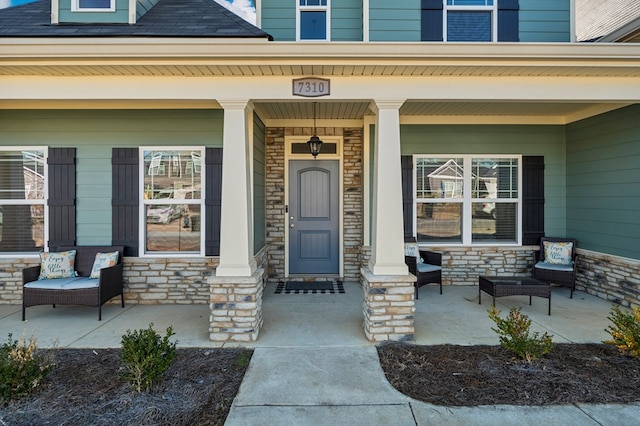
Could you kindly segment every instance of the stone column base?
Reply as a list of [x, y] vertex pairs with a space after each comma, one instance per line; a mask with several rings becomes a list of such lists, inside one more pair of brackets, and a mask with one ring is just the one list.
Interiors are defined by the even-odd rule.
[[374, 342], [389, 341], [414, 341], [414, 315], [415, 311], [414, 294], [414, 283], [416, 279], [414, 275], [373, 275], [368, 267], [362, 267], [361, 272], [361, 279], [364, 292], [364, 329], [367, 339]]
[[220, 277], [214, 276], [209, 278], [210, 290], [210, 307], [211, 313], [210, 318], [209, 337], [212, 342], [252, 342], [257, 340], [263, 322], [262, 311], [262, 300], [265, 283], [264, 278], [264, 269], [258, 268], [251, 277]]

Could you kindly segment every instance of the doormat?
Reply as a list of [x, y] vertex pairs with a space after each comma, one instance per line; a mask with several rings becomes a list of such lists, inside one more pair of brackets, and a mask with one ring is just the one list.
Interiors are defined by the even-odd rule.
[[333, 280], [335, 281], [321, 281], [317, 282], [295, 281], [288, 281], [286, 282], [280, 281], [277, 286], [275, 293], [278, 294], [328, 294], [345, 293], [342, 281]]

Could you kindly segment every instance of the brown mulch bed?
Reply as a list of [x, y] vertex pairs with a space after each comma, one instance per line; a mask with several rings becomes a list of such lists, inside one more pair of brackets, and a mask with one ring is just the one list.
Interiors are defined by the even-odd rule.
[[44, 387], [32, 395], [0, 407], [0, 424], [21, 425], [49, 424], [54, 425], [128, 425], [223, 425], [232, 402], [237, 393], [252, 354], [252, 350], [240, 349], [213, 349], [190, 348], [177, 350], [177, 357], [152, 393], [134, 393], [121, 377], [120, 349], [59, 349], [42, 352], [53, 355], [56, 366], [48, 376]]
[[443, 406], [469, 406], [502, 404], [517, 405], [544, 405], [578, 403], [626, 403], [640, 401], [640, 360], [623, 355], [613, 345], [597, 344], [557, 344], [553, 350], [543, 358], [530, 364], [514, 358], [511, 352], [499, 346], [467, 346], [445, 345], [421, 346], [398, 343], [379, 345], [378, 352], [382, 367], [388, 380], [397, 390], [417, 400]]

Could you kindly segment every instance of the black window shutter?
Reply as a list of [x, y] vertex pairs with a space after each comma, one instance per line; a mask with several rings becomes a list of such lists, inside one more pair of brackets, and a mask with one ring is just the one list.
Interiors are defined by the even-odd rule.
[[443, 0], [422, 0], [421, 9], [421, 41], [443, 41]]
[[519, 42], [519, 0], [498, 0], [498, 41], [503, 42]]
[[414, 237], [413, 220], [413, 203], [414, 199], [413, 176], [413, 160], [412, 156], [401, 156], [402, 188], [403, 210], [404, 235], [405, 239]]
[[112, 148], [112, 245], [124, 245], [124, 256], [139, 256], [139, 150], [135, 148]]
[[205, 206], [206, 229], [205, 234], [205, 256], [220, 256], [221, 203], [222, 177], [222, 148], [206, 148], [205, 159], [205, 177], [206, 183]]
[[544, 205], [545, 201], [544, 194], [544, 156], [526, 156], [522, 158], [523, 166], [523, 204], [522, 245], [539, 245], [541, 236], [544, 236]]
[[75, 162], [76, 148], [49, 148], [48, 153], [48, 181], [49, 197], [48, 201], [49, 211], [49, 248], [54, 250], [59, 246], [76, 245], [76, 211], [75, 207], [76, 191], [76, 167]]

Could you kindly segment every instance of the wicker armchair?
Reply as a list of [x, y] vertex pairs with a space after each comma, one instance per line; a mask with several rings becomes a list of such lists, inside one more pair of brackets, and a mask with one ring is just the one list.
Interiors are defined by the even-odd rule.
[[[555, 284], [570, 288], [570, 298], [572, 298], [575, 290], [575, 282], [578, 260], [578, 256], [576, 252], [577, 243], [575, 239], [567, 238], [562, 238], [542, 237], [540, 244], [540, 251], [534, 251], [533, 274], [534, 278], [550, 284]], [[550, 262], [550, 259], [545, 259], [545, 244], [560, 243], [571, 243], [570, 262], [564, 263]]]
[[[443, 254], [427, 250], [418, 250], [419, 256], [418, 257], [407, 251], [407, 244], [414, 244], [416, 242], [406, 241], [405, 254], [405, 261], [411, 274], [415, 275], [417, 280], [414, 284], [415, 290], [415, 298], [418, 299], [419, 297], [418, 289], [426, 284], [435, 283], [439, 284], [440, 290], [440, 294], [442, 294], [442, 255]], [[421, 258], [422, 262], [418, 262]]]
[[87, 288], [63, 289], [55, 288], [29, 288], [24, 285], [31, 282], [37, 281], [40, 273], [40, 265], [23, 269], [23, 300], [22, 320], [25, 321], [25, 312], [27, 307], [42, 305], [52, 305], [55, 309], [55, 305], [86, 305], [98, 308], [98, 319], [101, 320], [101, 308], [104, 303], [117, 296], [121, 295], [121, 304], [124, 309], [123, 280], [123, 246], [66, 246], [56, 248], [56, 251], [76, 250], [75, 269], [79, 277], [89, 277], [92, 269], [96, 254], [100, 252], [119, 252], [118, 263], [114, 266], [101, 269], [97, 287]]

